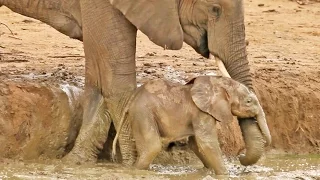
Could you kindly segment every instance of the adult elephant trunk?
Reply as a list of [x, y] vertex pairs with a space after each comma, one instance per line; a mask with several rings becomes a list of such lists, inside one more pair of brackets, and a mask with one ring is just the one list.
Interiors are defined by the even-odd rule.
[[[207, 40], [210, 53], [222, 61], [231, 78], [247, 86], [250, 90], [254, 92], [252, 85], [252, 79], [250, 73], [249, 63], [247, 58], [245, 29], [244, 20], [244, 14], [242, 1], [233, 1], [234, 4], [225, 7], [217, 14], [221, 13], [218, 19], [211, 20], [208, 24], [208, 38]], [[271, 140], [270, 135], [264, 116], [262, 108], [260, 108], [258, 118], [257, 116], [258, 123], [254, 118], [239, 119], [239, 123], [241, 128], [246, 148], [246, 154], [241, 156], [240, 159], [241, 164], [248, 165], [256, 163], [259, 159], [264, 151], [265, 140], [266, 138], [268, 145]]]
[[244, 84], [249, 88], [252, 89], [252, 80], [250, 74], [249, 63], [247, 57], [246, 44], [245, 39], [246, 37], [245, 32], [244, 17], [244, 13], [242, 1], [232, 1], [234, 2], [233, 6], [228, 6], [221, 10], [221, 14], [218, 19], [214, 20], [210, 20], [208, 23], [208, 31], [207, 29], [208, 37], [207, 41], [208, 43], [208, 47], [211, 54], [223, 61], [223, 63], [232, 79]]
[[259, 160], [263, 153], [264, 149], [264, 142], [262, 134], [258, 125], [253, 119], [240, 119], [239, 122], [241, 129], [241, 130], [245, 144], [246, 151], [245, 154], [241, 154], [239, 158], [241, 164], [245, 166], [251, 165], [255, 163]]
[[[252, 90], [252, 80], [250, 74], [249, 61], [248, 63], [247, 55], [245, 39], [245, 35], [244, 26], [243, 22], [235, 22], [230, 25], [230, 32], [226, 32], [226, 34], [221, 36], [227, 36], [226, 38], [222, 39], [216, 43], [218, 46], [211, 47], [215, 50], [212, 53], [214, 56], [222, 60], [224, 64], [226, 69], [231, 77], [233, 79], [245, 85]], [[210, 37], [210, 30], [209, 35]]]
[[245, 142], [246, 151], [245, 155], [240, 155], [239, 159], [241, 164], [245, 166], [251, 165], [255, 163], [259, 160], [262, 155], [264, 151], [265, 143], [266, 141], [266, 145], [270, 145], [271, 141], [271, 137], [270, 132], [267, 125], [264, 113], [261, 107], [258, 115], [257, 116], [257, 121], [251, 118], [239, 119], [239, 123], [243, 137], [243, 138]]

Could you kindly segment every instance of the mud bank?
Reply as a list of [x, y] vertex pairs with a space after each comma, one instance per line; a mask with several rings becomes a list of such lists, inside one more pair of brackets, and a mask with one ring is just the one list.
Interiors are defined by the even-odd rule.
[[[267, 79], [261, 78], [256, 80], [256, 84], [260, 84], [255, 89], [265, 111], [272, 137], [272, 144], [271, 148], [281, 150], [292, 153], [320, 153], [320, 129], [319, 122], [320, 116], [319, 112], [320, 108], [320, 90], [319, 92], [320, 83], [318, 79], [314, 79], [312, 84], [306, 82], [310, 77], [302, 75], [287, 76], [284, 78], [268, 77]], [[286, 79], [296, 79], [292, 81], [286, 81]]]
[[57, 86], [46, 84], [26, 82], [8, 81], [0, 81], [0, 142], [1, 146], [0, 151], [0, 158], [28, 159], [47, 158], [59, 158], [69, 151], [72, 147], [82, 122], [82, 110], [79, 98], [79, 94], [82, 90], [72, 86], [66, 85]]

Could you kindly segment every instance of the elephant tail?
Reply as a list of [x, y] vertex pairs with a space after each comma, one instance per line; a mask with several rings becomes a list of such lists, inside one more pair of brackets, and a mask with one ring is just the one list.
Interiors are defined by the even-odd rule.
[[116, 148], [117, 142], [120, 134], [121, 128], [122, 130], [123, 123], [127, 116], [128, 112], [129, 107], [128, 109], [127, 107], [121, 117], [119, 127], [116, 133], [116, 135], [113, 141], [112, 148], [112, 161], [115, 162], [116, 162]]
[[116, 162], [116, 147], [119, 136], [125, 120], [127, 117], [129, 110], [129, 109], [137, 94], [141, 89], [144, 89], [142, 88], [141, 87], [137, 89], [131, 96], [127, 103], [123, 112], [121, 116], [119, 125], [117, 130], [116, 135], [113, 141], [112, 148], [112, 161], [115, 162]]

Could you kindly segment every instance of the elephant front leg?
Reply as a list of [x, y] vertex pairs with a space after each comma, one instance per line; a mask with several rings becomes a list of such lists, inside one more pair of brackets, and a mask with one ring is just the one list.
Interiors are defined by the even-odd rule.
[[207, 115], [203, 116], [207, 116], [193, 123], [194, 130], [195, 132], [195, 136], [190, 138], [190, 146], [191, 148], [203, 163], [205, 167], [209, 168], [214, 170], [216, 175], [223, 175], [228, 174], [228, 172], [224, 164], [223, 158], [222, 157], [222, 153], [218, 139], [217, 132], [215, 125], [216, 125], [215, 119]]
[[[112, 7], [109, 1], [103, 0], [80, 0], [83, 28], [83, 41], [86, 61], [85, 66], [85, 93], [88, 95], [86, 99], [87, 102], [84, 106], [84, 122], [77, 138], [75, 146], [68, 155], [70, 159], [79, 159], [76, 161], [83, 161], [83, 159], [96, 159], [98, 151], [106, 141], [111, 119], [117, 130], [121, 114], [131, 94], [136, 88], [135, 58], [136, 38], [137, 29], [116, 9]], [[133, 154], [134, 150], [124, 148], [120, 146], [121, 153]], [[99, 113], [91, 113], [92, 109], [100, 109]], [[111, 116], [101, 116], [106, 112]], [[77, 154], [81, 154], [83, 157], [78, 158]], [[122, 139], [119, 139], [121, 145]], [[99, 100], [95, 99], [99, 96]]]

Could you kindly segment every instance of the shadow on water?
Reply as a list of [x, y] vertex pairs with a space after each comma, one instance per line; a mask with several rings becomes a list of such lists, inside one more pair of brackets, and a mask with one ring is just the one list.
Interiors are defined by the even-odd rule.
[[205, 180], [214, 179], [320, 179], [320, 155], [267, 155], [256, 164], [245, 168], [236, 161], [232, 161], [227, 163], [228, 168], [230, 172], [230, 176], [215, 176], [214, 173], [204, 168], [200, 165], [191, 165], [183, 166], [163, 165], [153, 164], [150, 171], [142, 170], [136, 170], [132, 168], [125, 168], [118, 164], [102, 163], [98, 163], [94, 165], [79, 165], [71, 166], [56, 162], [37, 163], [33, 162], [5, 162], [0, 164], [0, 179], [178, 179], [207, 179]]

